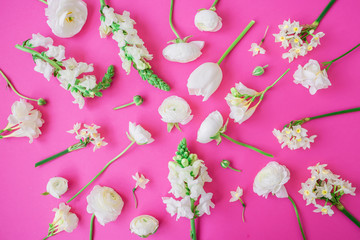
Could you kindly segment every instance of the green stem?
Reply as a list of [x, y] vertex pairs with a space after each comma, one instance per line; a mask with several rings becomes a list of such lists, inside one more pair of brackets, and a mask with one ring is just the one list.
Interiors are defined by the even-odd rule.
[[218, 61], [217, 63], [219, 66], [224, 59], [230, 52], [238, 43], [244, 36], [254, 24], [255, 22], [253, 19], [240, 34], [236, 39], [225, 52], [222, 56]]
[[[265, 93], [270, 89], [282, 78], [291, 70], [289, 69], [287, 69], [276, 81], [265, 89], [262, 93], [260, 97], [260, 100], [262, 100], [264, 96]], [[267, 66], [268, 65], [264, 66], [267, 67]]]
[[325, 15], [329, 10], [335, 2], [335, 0], [331, 0], [326, 7], [319, 16], [314, 22], [313, 25], [315, 25], [314, 31], [318, 25]]
[[311, 120], [325, 117], [330, 116], [342, 114], [347, 113], [360, 111], [360, 107], [356, 108], [355, 108], [339, 111], [326, 114], [324, 114], [312, 117], [306, 118], [305, 119], [306, 121], [310, 121]]
[[219, 134], [232, 142], [242, 146], [246, 147], [255, 151], [269, 157], [274, 157], [274, 156], [261, 150], [254, 147], [250, 145], [243, 143], [240, 142], [235, 140], [232, 138], [228, 136], [223, 133], [221, 133]]
[[106, 6], [105, 0], [100, 0], [101, 8], [101, 9]]
[[91, 218], [90, 227], [90, 234], [88, 235], [90, 235], [89, 239], [92, 240], [93, 240], [93, 234], [94, 222], [95, 214], [92, 214]]
[[178, 39], [181, 39], [179, 35], [175, 29], [172, 22], [173, 10], [174, 0], [171, 0], [171, 5], [170, 9], [169, 20], [170, 26], [172, 30]]
[[43, 0], [38, 0], [41, 2], [48, 5], [47, 1]]
[[46, 163], [57, 158], [66, 154], [70, 152], [69, 149], [67, 149], [54, 155], [50, 157], [36, 163], [35, 162], [35, 167], [37, 167]]
[[233, 168], [230, 166], [227, 167], [234, 171], [238, 172], [242, 172], [242, 170], [240, 170]]
[[261, 45], [264, 41], [267, 34], [267, 33], [269, 26], [267, 26], [266, 30], [262, 39], [259, 44], [260, 47]]
[[349, 212], [345, 209], [343, 205], [339, 202], [339, 203], [334, 205], [343, 213], [353, 222], [360, 228], [360, 222]]
[[195, 200], [191, 198], [190, 197], [191, 205], [191, 209], [194, 214], [194, 217], [190, 220], [191, 222], [191, 238], [192, 240], [196, 240], [197, 238], [196, 234], [195, 219], [196, 215], [195, 217], [195, 204], [194, 206]]
[[291, 202], [294, 208], [297, 218], [298, 222], [301, 232], [303, 239], [306, 240], [306, 239], [302, 226], [299, 214], [295, 203], [293, 199], [289, 196], [288, 197], [288, 198]]
[[242, 204], [243, 208], [242, 214], [242, 218], [243, 222], [245, 222], [245, 218], [244, 215], [246, 206], [244, 202], [243, 202], [241, 198], [239, 198], [239, 200]]
[[131, 105], [135, 104], [135, 102], [132, 102], [118, 107], [113, 108], [113, 110], [116, 110], [124, 108]]
[[14, 92], [19, 96], [23, 98], [28, 100], [37, 102], [38, 101], [37, 99], [33, 99], [25, 96], [19, 93], [15, 88], [7, 77], [3, 72], [4, 71], [0, 70], [0, 73], [6, 81], [7, 83]]
[[326, 67], [326, 71], [328, 70], [332, 63], [336, 61], [345, 56], [360, 46], [360, 44], [358, 44], [350, 50], [340, 56], [339, 57], [332, 60], [328, 62], [324, 63], [324, 66], [329, 65]]
[[25, 52], [31, 53], [31, 54], [36, 56], [44, 61], [48, 62], [51, 65], [59, 71], [63, 69], [55, 62], [47, 57], [42, 55], [38, 52], [28, 48], [22, 46], [18, 44], [15, 45], [16, 48]]
[[116, 160], [124, 154], [135, 142], [136, 141], [132, 141], [130, 145], [129, 145], [118, 155], [106, 164], [104, 168], [93, 178], [78, 192], [71, 198], [65, 203], [68, 203], [70, 202], [75, 198], [83, 191], [95, 180], [106, 170], [109, 166], [110, 165]]
[[216, 10], [216, 6], [219, 0], [215, 0], [211, 6], [210, 9], [213, 9], [215, 11]]
[[135, 203], [135, 204], [136, 209], [138, 205], [137, 200], [135, 193], [136, 188], [137, 187], [133, 188], [132, 192]]
[[45, 240], [49, 238], [50, 237], [52, 236], [47, 236], [44, 238], [42, 239]]

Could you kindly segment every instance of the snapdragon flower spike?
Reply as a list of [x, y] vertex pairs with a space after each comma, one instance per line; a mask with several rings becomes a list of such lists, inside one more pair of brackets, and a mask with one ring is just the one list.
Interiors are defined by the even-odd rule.
[[137, 208], [138, 204], [138, 203], [135, 193], [136, 189], [139, 187], [143, 189], [147, 188], [146, 187], [146, 185], [149, 181], [149, 179], [146, 179], [143, 174], [138, 175], [140, 174], [138, 172], [133, 176], [132, 177], [136, 182], [136, 184], [132, 191], [134, 200], [135, 202], [135, 208]]
[[102, 147], [102, 146], [106, 146], [108, 143], [104, 141], [103, 142], [104, 138], [101, 138], [100, 133], [96, 130], [100, 128], [101, 127], [94, 124], [90, 125], [84, 124], [83, 127], [81, 123], [75, 123], [73, 129], [66, 132], [73, 134], [76, 134], [75, 138], [80, 141], [77, 143], [69, 147], [63, 151], [50, 157], [36, 163], [35, 166], [36, 167], [40, 166], [59, 157], [71, 152], [84, 148], [91, 142], [94, 146], [93, 151], [94, 151]]
[[80, 190], [71, 198], [67, 201], [67, 203], [71, 202], [74, 199], [81, 193], [92, 183], [113, 163], [132, 147], [135, 143], [139, 145], [144, 145], [152, 143], [154, 140], [151, 136], [150, 132], [147, 131], [139, 125], [134, 124], [136, 123], [129, 122], [129, 131], [130, 132], [126, 133], [128, 137], [131, 142], [121, 153], [107, 163], [95, 177], [93, 178]]
[[291, 23], [290, 19], [287, 21], [285, 20], [282, 25], [279, 25], [280, 32], [277, 34], [272, 34], [275, 38], [275, 42], [281, 42], [281, 48], [287, 49], [291, 45], [289, 52], [283, 54], [282, 57], [284, 59], [288, 58], [289, 62], [291, 62], [296, 58], [300, 56], [304, 56], [315, 48], [320, 44], [320, 38], [326, 35], [322, 32], [314, 33], [320, 22], [331, 7], [335, 2], [335, 0], [331, 0], [329, 3], [320, 15], [312, 24], [308, 25], [309, 24], [301, 25], [295, 21]]
[[[66, 90], [70, 91], [74, 99], [73, 103], [78, 104], [81, 110], [84, 106], [85, 102], [84, 98], [89, 98], [100, 97], [103, 95], [102, 91], [110, 87], [114, 73], [114, 67], [110, 65], [101, 82], [97, 83], [95, 75], [85, 75], [84, 73], [94, 72], [93, 64], [89, 64], [82, 62], [78, 62], [73, 58], [69, 58], [65, 60], [65, 50], [64, 46], [54, 46], [52, 39], [48, 37], [46, 38], [39, 33], [37, 34], [33, 34], [31, 39], [24, 41], [22, 45], [18, 44], [14, 46], [18, 49], [31, 54], [36, 64], [34, 70], [43, 74], [48, 81], [52, 75], [58, 79], [61, 87], [62, 87]], [[38, 47], [46, 48], [49, 50], [40, 52], [39, 52], [32, 49]]]
[[166, 204], [166, 211], [172, 216], [177, 215], [176, 221], [181, 217], [185, 217], [191, 220], [191, 230], [190, 235], [192, 240], [197, 240], [195, 224], [195, 219], [202, 216], [205, 213], [210, 215], [210, 208], [214, 208], [216, 206], [211, 201], [213, 194], [205, 192], [204, 185], [207, 182], [211, 182], [212, 180], [208, 174], [204, 161], [199, 159], [196, 154], [192, 154], [187, 147], [186, 139], [183, 139], [178, 146], [173, 161], [169, 161], [169, 172], [168, 179], [172, 187], [169, 193], [172, 193], [177, 198], [181, 200], [177, 200], [171, 197], [163, 197], [162, 199], [164, 204]]
[[137, 95], [133, 97], [133, 101], [127, 104], [117, 107], [113, 108], [113, 110], [116, 110], [121, 109], [134, 104], [137, 106], [141, 105], [143, 102], [143, 98], [139, 95]]
[[[314, 166], [308, 168], [311, 172], [311, 176], [306, 182], [301, 184], [302, 188], [298, 192], [303, 195], [303, 199], [306, 201], [306, 205], [312, 204], [318, 208], [313, 211], [318, 212], [323, 215], [327, 215], [331, 216], [335, 213], [330, 207], [335, 206], [342, 212], [352, 221], [360, 228], [360, 222], [351, 214], [347, 211], [340, 201], [341, 197], [347, 194], [353, 195], [354, 197], [356, 188], [348, 181], [341, 179], [339, 175], [334, 174], [331, 170], [324, 168], [328, 165], [319, 163]], [[325, 204], [323, 205], [318, 204], [318, 200], [325, 200]]]
[[229, 202], [234, 202], [239, 200], [241, 203], [243, 207], [242, 216], [243, 223], [244, 221], [245, 223], [245, 219], [244, 215], [246, 206], [244, 202], [241, 198], [242, 195], [243, 197], [243, 189], [238, 186], [236, 190], [237, 191], [230, 191], [231, 196], [231, 200], [230, 198]]
[[[272, 88], [281, 78], [285, 76], [290, 69], [287, 69], [274, 83], [267, 87], [263, 91], [259, 92], [252, 89], [248, 88], [240, 82], [233, 87], [230, 91], [231, 91], [225, 98], [230, 108], [230, 113], [229, 117], [236, 122], [240, 124], [249, 119], [253, 114], [263, 99], [266, 92]], [[255, 100], [258, 102], [255, 104]]]
[[251, 56], [255, 56], [259, 54], [259, 53], [261, 54], [265, 54], [266, 50], [263, 48], [261, 46], [264, 41], [267, 34], [267, 32], [269, 27], [268, 25], [265, 31], [264, 36], [262, 39], [259, 44], [255, 43], [253, 43], [252, 42], [251, 47], [248, 51], [252, 52], [254, 54]]
[[22, 98], [27, 100], [37, 102], [37, 103], [40, 107], [40, 105], [45, 105], [47, 103], [45, 99], [41, 98], [37, 99], [30, 98], [23, 95], [18, 92], [15, 88], [11, 82], [3, 72], [3, 71], [0, 70], [0, 73], [6, 81], [8, 85], [14, 92], [16, 94]]
[[225, 159], [221, 161], [221, 167], [226, 168], [224, 169], [228, 168], [232, 170], [237, 172], [241, 172], [241, 170], [236, 169], [230, 166], [230, 162], [229, 160], [225, 160]]
[[291, 150], [295, 150], [301, 148], [305, 149], [310, 148], [310, 143], [313, 143], [315, 138], [317, 137], [316, 135], [308, 136], [306, 129], [302, 127], [303, 124], [309, 121], [320, 118], [347, 113], [360, 111], [360, 107], [329, 113], [311, 117], [306, 117], [302, 119], [298, 120], [291, 121], [290, 123], [285, 125], [281, 131], [274, 129], [273, 132], [274, 136], [278, 139], [279, 143], [282, 144], [282, 149], [286, 146]]
[[99, 29], [101, 38], [105, 38], [112, 33], [112, 37], [118, 44], [120, 50], [119, 55], [122, 61], [122, 67], [129, 75], [131, 66], [133, 66], [138, 72], [142, 79], [147, 81], [147, 82], [155, 87], [165, 91], [170, 91], [170, 86], [161, 79], [151, 70], [151, 66], [148, 61], [152, 59], [153, 57], [148, 51], [144, 44], [143, 40], [138, 36], [137, 31], [134, 27], [135, 21], [130, 18], [130, 12], [124, 11], [122, 15], [114, 12], [114, 9], [107, 5], [106, 6], [105, 0], [100, 0], [101, 6], [100, 10], [101, 16], [100, 18], [101, 24]]

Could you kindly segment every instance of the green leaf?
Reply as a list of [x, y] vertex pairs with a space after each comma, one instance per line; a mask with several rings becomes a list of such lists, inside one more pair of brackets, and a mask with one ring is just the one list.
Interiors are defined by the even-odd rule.
[[40, 194], [45, 196], [51, 194], [48, 192], [43, 192], [45, 193], [42, 193]]

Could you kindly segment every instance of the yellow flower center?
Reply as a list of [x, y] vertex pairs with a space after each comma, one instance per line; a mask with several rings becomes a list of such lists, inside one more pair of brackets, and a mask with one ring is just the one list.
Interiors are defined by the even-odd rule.
[[322, 194], [325, 195], [328, 193], [327, 190], [322, 190]]
[[310, 51], [314, 48], [311, 46], [309, 46], [307, 47], [308, 51]]
[[255, 48], [255, 51], [260, 51], [260, 48]]
[[299, 142], [303, 141], [302, 140], [302, 138], [295, 139]]
[[299, 133], [301, 132], [301, 129], [297, 129], [296, 132]]
[[[69, 23], [73, 21], [74, 19], [74, 17], [70, 16], [66, 17], [65, 20]], [[71, 15], [72, 13], [73, 12], [68, 12], [67, 15]], [[91, 128], [92, 130], [92, 127]]]
[[307, 197], [310, 193], [310, 191], [309, 190], [305, 190], [304, 193]]
[[284, 41], [285, 39], [284, 35], [283, 37], [282, 35], [280, 38], [281, 41]]
[[239, 193], [236, 193], [235, 196], [237, 198], [239, 198]]
[[294, 32], [297, 32], [299, 30], [297, 29], [299, 28], [295, 27], [293, 28]]
[[295, 38], [294, 41], [296, 43], [300, 42], [299, 41], [299, 39]]
[[300, 49], [296, 49], [296, 53], [300, 53], [301, 50]]
[[328, 210], [326, 208], [322, 208], [321, 212], [325, 213], [326, 215], [328, 212]]
[[286, 134], [290, 134], [291, 133], [288, 129], [286, 132]]

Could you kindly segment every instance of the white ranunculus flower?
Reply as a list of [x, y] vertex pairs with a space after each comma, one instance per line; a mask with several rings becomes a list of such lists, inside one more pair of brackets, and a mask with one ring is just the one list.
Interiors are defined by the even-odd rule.
[[146, 131], [141, 125], [136, 125], [135, 123], [129, 122], [129, 133], [127, 133], [128, 136], [131, 141], [135, 141], [136, 143], [140, 145], [149, 144], [153, 142], [154, 140], [151, 136], [150, 132]]
[[78, 226], [78, 222], [79, 220], [76, 214], [70, 212], [71, 207], [70, 207], [64, 203], [60, 203], [59, 208], [54, 208], [53, 211], [55, 212], [55, 216], [52, 224], [53, 224], [55, 229], [57, 229], [56, 232], [57, 233], [62, 231], [71, 232]]
[[175, 62], [184, 63], [190, 62], [195, 60], [202, 55], [201, 50], [204, 46], [204, 41], [194, 41], [190, 42], [186, 42], [174, 43], [169, 45], [164, 48], [162, 53], [165, 59], [169, 61]]
[[223, 118], [219, 111], [215, 111], [211, 113], [210, 113], [202, 123], [197, 133], [197, 141], [201, 143], [207, 143], [214, 140], [210, 138], [213, 137], [219, 132], [223, 125]]
[[64, 178], [60, 177], [54, 177], [50, 179], [49, 178], [46, 189], [49, 194], [56, 198], [60, 198], [60, 196], [64, 194], [68, 189], [68, 180]]
[[167, 123], [168, 123], [168, 129], [171, 124], [170, 131], [174, 124], [180, 124], [184, 125], [191, 121], [193, 117], [193, 115], [191, 115], [191, 110], [189, 104], [183, 98], [176, 96], [171, 96], [167, 98], [166, 98], [159, 107], [158, 111], [162, 118], [161, 120]]
[[222, 71], [220, 67], [217, 63], [208, 62], [201, 65], [192, 72], [188, 78], [187, 87], [190, 95], [203, 96], [203, 101], [205, 101], [216, 91], [220, 84], [223, 76]]
[[205, 10], [207, 9], [198, 11], [196, 15], [195, 16], [194, 22], [196, 27], [201, 31], [204, 31], [215, 32], [221, 29], [222, 25], [222, 21], [221, 17], [219, 17], [215, 11], [211, 10]]
[[309, 88], [310, 95], [314, 95], [317, 91], [318, 90], [327, 88], [331, 86], [331, 82], [329, 80], [326, 69], [321, 70], [320, 65], [318, 61], [310, 59], [309, 62], [302, 67], [303, 66], [299, 65], [293, 76], [294, 78], [294, 83], [298, 84], [302, 84], [304, 87]]
[[43, 36], [39, 33], [35, 34], [32, 34], [32, 39], [29, 40], [29, 42], [32, 46], [33, 47], [39, 47], [39, 46], [47, 48], [51, 45], [53, 44], [53, 39], [49, 37], [45, 37]]
[[159, 221], [155, 218], [149, 215], [143, 215], [136, 217], [131, 221], [130, 226], [131, 233], [134, 233], [143, 238], [145, 238], [149, 236], [150, 235], [154, 234], [157, 230], [159, 226]]
[[86, 3], [81, 0], [48, 0], [48, 8], [45, 9], [45, 14], [48, 18], [47, 23], [52, 30], [52, 31], [56, 36], [64, 38], [68, 38], [73, 36], [79, 33], [86, 21], [88, 12], [87, 11], [87, 7]]
[[121, 213], [124, 203], [120, 195], [111, 188], [107, 187], [103, 187], [96, 185], [91, 192], [87, 197], [88, 206], [87, 207], [87, 212], [91, 214], [95, 214], [96, 218], [100, 224], [104, 226], [107, 222], [115, 221]]
[[253, 186], [253, 191], [259, 195], [259, 196], [263, 196], [267, 198], [269, 193], [275, 194], [279, 198], [287, 198], [288, 194], [284, 185], [284, 184], [288, 182], [290, 178], [290, 173], [288, 169], [283, 165], [281, 165], [275, 161], [271, 161], [256, 175]]

